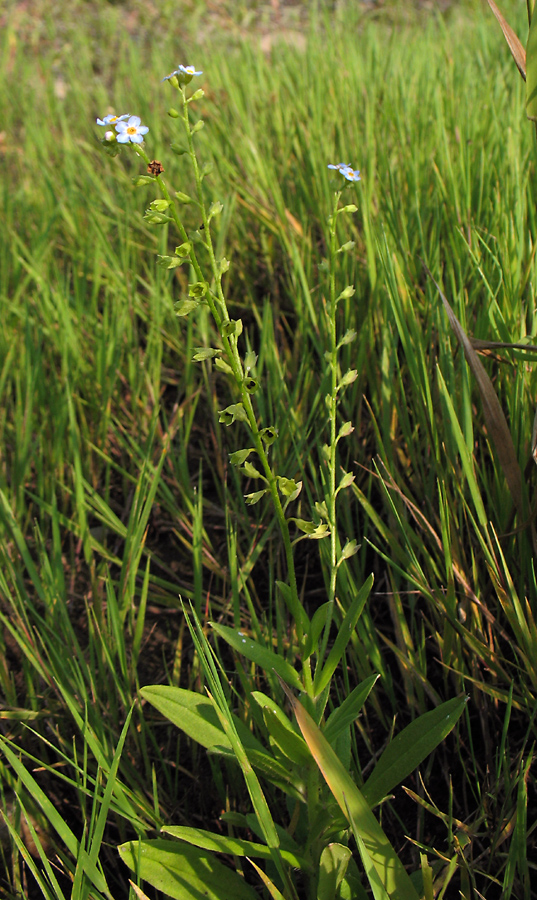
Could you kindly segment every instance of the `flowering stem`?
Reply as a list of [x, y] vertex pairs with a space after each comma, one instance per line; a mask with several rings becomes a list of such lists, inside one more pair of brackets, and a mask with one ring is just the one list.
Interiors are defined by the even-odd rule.
[[336, 313], [337, 309], [336, 288], [336, 275], [337, 233], [336, 226], [341, 190], [335, 193], [333, 212], [329, 222], [330, 245], [329, 308], [328, 312], [330, 381], [329, 410], [330, 437], [327, 456], [328, 483], [325, 497], [330, 531], [330, 575], [328, 595], [328, 611], [319, 658], [320, 666], [325, 656], [333, 617], [337, 578], [337, 540], [336, 517], [336, 489], [337, 413], [338, 375]]
[[[278, 489], [277, 477], [271, 467], [257, 422], [250, 394], [246, 388], [244, 367], [237, 346], [237, 335], [227, 334], [225, 328], [231, 321], [222, 287], [222, 271], [216, 259], [210, 231], [210, 220], [204, 200], [201, 175], [194, 147], [193, 134], [189, 118], [189, 105], [184, 87], [179, 87], [183, 102], [182, 116], [188, 143], [188, 152], [193, 166], [198, 202], [203, 224], [204, 244], [207, 250], [214, 284], [204, 295], [221, 338], [225, 353], [246, 414], [255, 449], [261, 464], [274, 507], [284, 546], [290, 592], [288, 600], [296, 631], [296, 636], [300, 652], [304, 641], [302, 618], [303, 612], [298, 593], [292, 546], [288, 524]], [[170, 202], [169, 211], [184, 242], [188, 242], [188, 235], [183, 225], [163, 179], [159, 174], [156, 178], [165, 199]], [[307, 660], [303, 665], [303, 678], [306, 692], [312, 696], [312, 681], [310, 664]], [[203, 282], [204, 278], [194, 247], [190, 247], [190, 259], [198, 281]], [[145, 153], [137, 146], [136, 151], [149, 163]]]

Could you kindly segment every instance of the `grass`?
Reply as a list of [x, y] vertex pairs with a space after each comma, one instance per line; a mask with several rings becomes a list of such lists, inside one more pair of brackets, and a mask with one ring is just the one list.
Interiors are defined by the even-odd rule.
[[[534, 139], [525, 117], [523, 89], [493, 17], [471, 4], [452, 6], [444, 13], [393, 8], [281, 8], [277, 41], [269, 8], [248, 4], [165, 5], [88, 3], [13, 5], [2, 13], [0, 89], [4, 101], [0, 147], [5, 173], [0, 212], [0, 443], [2, 759], [0, 777], [13, 835], [5, 838], [1, 892], [14, 896], [104, 896], [101, 869], [114, 897], [128, 896], [127, 870], [118, 866], [116, 844], [176, 822], [210, 828], [222, 810], [245, 812], [247, 800], [239, 773], [227, 763], [223, 768], [143, 704], [135, 705], [121, 756], [117, 751], [124, 723], [141, 686], [159, 682], [203, 691], [204, 675], [178, 600], [191, 601], [199, 619], [240, 627], [294, 662], [292, 630], [274, 583], [285, 578], [284, 562], [269, 502], [247, 508], [242, 495], [257, 488], [228, 463], [228, 453], [243, 447], [241, 432], [218, 424], [218, 411], [233, 401], [227, 382], [208, 364], [192, 363], [193, 352], [217, 340], [206, 310], [177, 319], [173, 303], [188, 284], [185, 270], [163, 271], [155, 260], [178, 242], [142, 219], [149, 192], [130, 181], [140, 170], [134, 158], [108, 159], [96, 139], [95, 116], [127, 108], [150, 126], [147, 152], [164, 163], [166, 182], [185, 192], [194, 189], [189, 168], [168, 146], [176, 137], [164, 75], [182, 60], [204, 69], [199, 156], [214, 166], [207, 183], [209, 198], [225, 203], [214, 238], [232, 264], [224, 284], [232, 316], [245, 322], [244, 344], [258, 353], [258, 417], [281, 430], [272, 455], [277, 470], [305, 483], [297, 517], [324, 495], [320, 461], [327, 431], [325, 366], [327, 218], [333, 204], [328, 163], [346, 159], [362, 171], [357, 214], [339, 236], [357, 242], [353, 252], [338, 257], [338, 285], [355, 284], [357, 294], [340, 305], [339, 329], [356, 328], [358, 339], [340, 351], [340, 369], [357, 368], [358, 377], [341, 398], [341, 417], [356, 429], [339, 449], [341, 466], [357, 475], [352, 488], [339, 496], [339, 538], [356, 538], [360, 548], [340, 574], [339, 600], [346, 611], [371, 571], [376, 580], [333, 686], [333, 703], [374, 672], [381, 676], [351, 737], [352, 768], [359, 785], [393, 731], [462, 691], [471, 698], [458, 728], [382, 810], [382, 823], [412, 869], [427, 852], [441, 896], [530, 897], [535, 839], [534, 739], [537, 678], [536, 588], [531, 527], [513, 514], [513, 503], [483, 416], [480, 396], [424, 263], [439, 281], [466, 333], [485, 341], [536, 343]], [[522, 472], [529, 521], [533, 498], [531, 456], [536, 351], [499, 349], [482, 357], [508, 421]], [[329, 585], [328, 544], [306, 540], [295, 547], [300, 596], [309, 616], [325, 601]], [[246, 701], [253, 690], [278, 691], [213, 635], [212, 639], [245, 722], [259, 730]], [[31, 855], [19, 837], [25, 810], [58, 855], [53, 863]], [[274, 816], [283, 822], [285, 800], [272, 791]], [[524, 38], [523, 18], [510, 10], [511, 23]], [[189, 229], [199, 226], [193, 207], [184, 208]]]

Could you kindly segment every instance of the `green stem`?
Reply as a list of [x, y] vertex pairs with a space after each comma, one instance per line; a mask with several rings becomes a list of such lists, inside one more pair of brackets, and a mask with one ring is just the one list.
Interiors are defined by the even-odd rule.
[[[208, 253], [215, 288], [207, 290], [206, 299], [220, 335], [225, 353], [246, 414], [255, 449], [262, 466], [267, 485], [271, 496], [284, 546], [289, 584], [291, 591], [290, 611], [294, 619], [298, 645], [301, 650], [304, 640], [302, 621], [303, 612], [298, 592], [291, 539], [288, 524], [279, 494], [277, 477], [272, 470], [257, 422], [250, 394], [246, 389], [243, 365], [238, 349], [236, 335], [225, 335], [224, 326], [231, 321], [222, 287], [222, 276], [215, 254], [210, 229], [210, 222], [203, 196], [202, 177], [198, 164], [189, 117], [189, 105], [184, 87], [179, 86], [183, 102], [183, 112], [182, 117], [187, 138], [189, 155], [193, 166], [198, 202], [204, 228], [204, 244]], [[188, 242], [188, 235], [180, 219], [175, 205], [161, 176], [157, 176], [157, 181], [165, 198], [171, 203], [170, 212], [184, 242]], [[312, 679], [309, 661], [303, 663], [303, 679], [307, 694], [312, 695]], [[190, 260], [199, 282], [205, 281], [194, 247], [190, 247]], [[144, 152], [137, 147], [140, 156], [149, 162]]]
[[337, 399], [338, 376], [336, 312], [337, 308], [336, 289], [337, 222], [338, 208], [341, 192], [337, 191], [335, 195], [334, 207], [330, 223], [330, 266], [329, 289], [329, 350], [330, 384], [329, 423], [330, 430], [329, 453], [327, 462], [328, 482], [325, 496], [330, 530], [330, 575], [328, 595], [328, 612], [318, 662], [321, 666], [326, 653], [333, 616], [337, 579], [337, 548], [336, 503]]

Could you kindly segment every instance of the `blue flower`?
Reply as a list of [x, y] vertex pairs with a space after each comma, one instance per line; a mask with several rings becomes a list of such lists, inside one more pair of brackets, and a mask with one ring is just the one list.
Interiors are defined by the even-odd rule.
[[108, 115], [104, 117], [104, 119], [97, 118], [96, 123], [100, 126], [106, 126], [120, 122], [128, 119], [130, 114], [118, 116], [114, 115]]
[[124, 143], [132, 142], [138, 144], [143, 143], [143, 137], [150, 129], [146, 126], [141, 125], [141, 119], [137, 116], [130, 116], [127, 122], [121, 120], [114, 126], [117, 133], [117, 142]]
[[161, 81], [168, 80], [175, 76], [178, 80], [179, 83], [189, 83], [193, 76], [199, 76], [204, 73], [201, 71], [196, 71], [194, 66], [187, 66], [179, 65], [177, 69], [165, 76]]
[[328, 168], [337, 170], [349, 181], [353, 182], [357, 182], [361, 180], [360, 172], [359, 170], [355, 170], [348, 164], [341, 163], [337, 164], [328, 164]]

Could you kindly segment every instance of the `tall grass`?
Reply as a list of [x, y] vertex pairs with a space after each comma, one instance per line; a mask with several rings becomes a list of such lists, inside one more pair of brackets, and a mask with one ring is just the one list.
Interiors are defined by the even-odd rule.
[[[92, 122], [109, 111], [138, 113], [150, 127], [151, 154], [164, 162], [166, 180], [187, 193], [192, 187], [190, 171], [168, 145], [175, 137], [161, 78], [180, 61], [204, 69], [199, 155], [213, 164], [209, 192], [225, 204], [215, 239], [232, 263], [226, 287], [235, 315], [243, 318], [262, 384], [259, 416], [281, 428], [274, 461], [287, 475], [304, 481], [304, 510], [322, 494], [319, 462], [326, 437], [325, 378], [326, 219], [332, 203], [327, 163], [347, 159], [362, 170], [360, 209], [353, 225], [354, 253], [340, 256], [340, 284], [355, 283], [357, 293], [340, 308], [341, 326], [357, 330], [358, 340], [341, 350], [341, 369], [358, 368], [359, 377], [342, 398], [342, 417], [356, 426], [340, 464], [357, 475], [352, 492], [340, 498], [341, 531], [361, 545], [341, 575], [340, 600], [346, 610], [372, 570], [376, 581], [337, 684], [342, 696], [373, 672], [382, 675], [352, 738], [357, 781], [362, 759], [404, 723], [462, 690], [472, 695], [463, 726], [409, 786], [417, 806], [398, 795], [382, 816], [396, 835], [408, 834], [438, 862], [434, 875], [465, 896], [530, 896], [532, 781], [537, 645], [533, 551], [527, 524], [518, 520], [485, 427], [478, 394], [423, 261], [441, 284], [464, 329], [476, 339], [535, 343], [535, 201], [532, 133], [524, 118], [523, 93], [494, 22], [478, 5], [452, 6], [446, 13], [348, 8], [288, 12], [268, 54], [257, 40], [272, 31], [267, 10], [186, 4], [162, 7], [75, 3], [15, 6], [2, 13], [0, 91], [3, 101], [0, 150], [4, 172], [0, 219], [0, 487], [2, 494], [0, 681], [4, 759], [0, 771], [10, 822], [19, 822], [13, 795], [36, 816], [81, 896], [115, 895], [126, 893], [126, 876], [117, 870], [115, 844], [175, 820], [206, 822], [244, 801], [240, 780], [136, 705], [122, 755], [116, 752], [123, 726], [141, 685], [158, 682], [201, 688], [203, 677], [181, 614], [179, 594], [201, 617], [248, 628], [254, 636], [290, 654], [286, 617], [274, 588], [283, 565], [269, 505], [245, 506], [242, 495], [253, 489], [226, 461], [239, 438], [218, 424], [218, 410], [231, 402], [226, 384], [211, 367], [192, 363], [194, 349], [214, 344], [212, 325], [202, 309], [189, 319], [176, 318], [173, 303], [187, 284], [180, 268], [171, 275], [155, 266], [155, 254], [168, 251], [168, 232], [151, 230], [143, 219], [145, 188], [132, 189], [135, 162], [104, 157]], [[509, 423], [522, 470], [530, 457], [535, 381], [532, 352], [502, 350], [484, 360]], [[45, 858], [36, 863], [19, 840], [18, 852], [5, 850], [5, 896], [15, 896], [34, 867], [46, 897], [70, 891]], [[327, 545], [303, 541], [296, 557], [302, 601], [309, 615], [326, 599]], [[231, 684], [242, 699], [257, 686], [256, 675], [216, 643]], [[210, 773], [217, 790], [215, 800], [199, 787]], [[35, 794], [41, 784], [50, 805]]]

